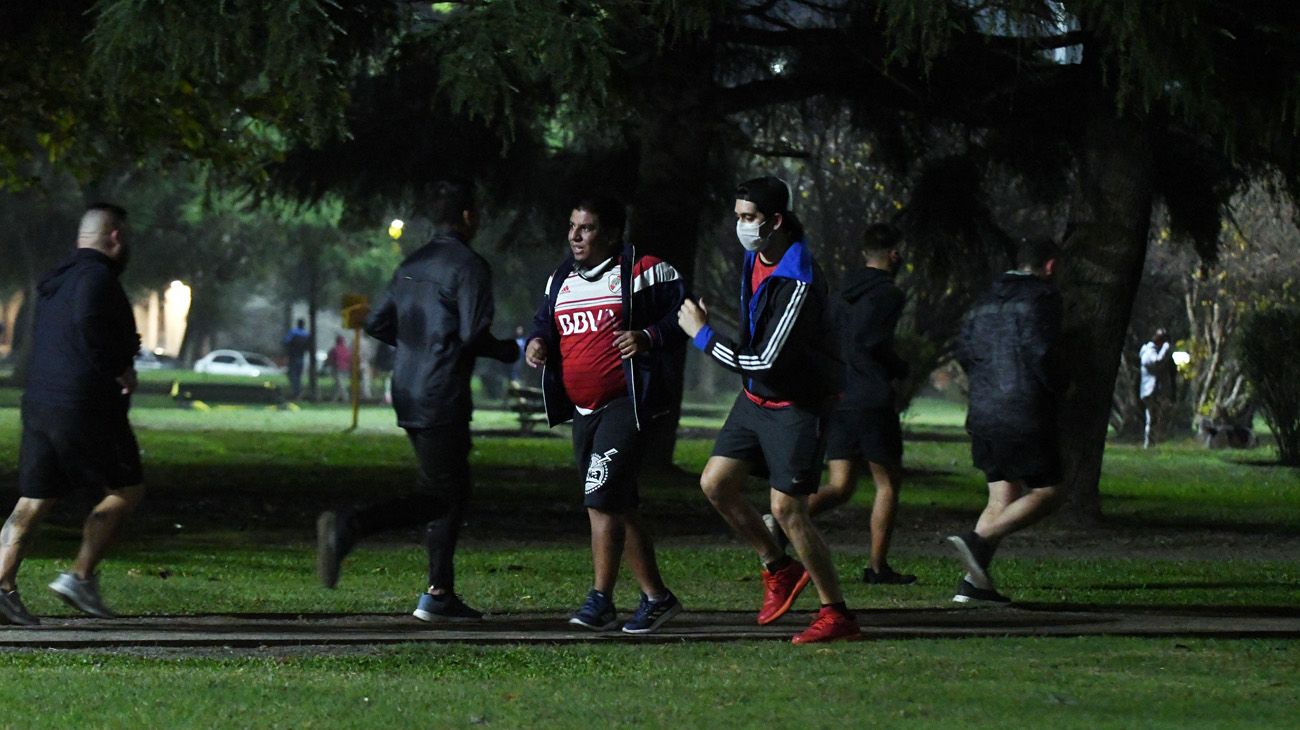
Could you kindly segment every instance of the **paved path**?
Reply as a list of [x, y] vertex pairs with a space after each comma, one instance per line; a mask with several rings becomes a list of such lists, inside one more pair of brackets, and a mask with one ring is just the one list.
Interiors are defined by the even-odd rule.
[[[811, 613], [797, 611], [768, 626], [755, 626], [752, 613], [698, 611], [683, 613], [653, 635], [638, 637], [575, 630], [558, 614], [508, 614], [488, 617], [482, 623], [430, 625], [401, 614], [237, 614], [131, 617], [109, 620], [82, 618], [48, 618], [38, 627], [0, 626], [0, 648], [242, 647], [351, 646], [414, 642], [443, 642], [480, 644], [585, 642], [787, 640], [810, 622]], [[857, 613], [866, 639], [885, 639], [1044, 636], [1065, 637], [1103, 635], [1163, 637], [1273, 638], [1300, 639], [1300, 608], [1212, 608], [1077, 607], [1062, 605], [1028, 605], [1002, 608], [864, 610]]]

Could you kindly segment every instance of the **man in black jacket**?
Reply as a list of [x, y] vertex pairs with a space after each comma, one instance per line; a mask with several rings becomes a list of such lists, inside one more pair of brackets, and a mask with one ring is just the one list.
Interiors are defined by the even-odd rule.
[[990, 498], [973, 531], [948, 537], [969, 573], [960, 580], [954, 602], [1006, 603], [1011, 600], [997, 591], [988, 569], [996, 547], [1005, 536], [1040, 521], [1056, 508], [1062, 476], [1058, 450], [1057, 404], [1064, 389], [1056, 348], [1061, 325], [1062, 303], [1060, 293], [1051, 282], [1057, 264], [1058, 250], [1052, 240], [1022, 240], [1016, 251], [1016, 270], [1005, 272], [967, 314], [958, 340], [957, 356], [969, 379], [967, 429], [971, 436], [973, 464], [986, 474]]
[[[832, 413], [828, 429], [826, 451], [828, 480], [809, 500], [809, 514], [815, 516], [846, 502], [855, 493], [859, 476], [866, 470], [872, 477], [876, 490], [870, 519], [871, 537], [870, 561], [863, 574], [863, 581], [870, 584], [908, 584], [916, 581], [915, 575], [896, 573], [887, 561], [901, 481], [903, 444], [894, 383], [906, 377], [909, 367], [894, 351], [894, 333], [906, 300], [893, 278], [902, 264], [900, 231], [887, 223], [869, 226], [863, 237], [864, 267], [849, 273], [839, 300], [840, 351], [845, 363], [844, 390]], [[784, 536], [773, 517], [765, 515], [764, 520], [780, 541]]]
[[81, 218], [77, 249], [38, 284], [29, 379], [22, 398], [22, 435], [19, 460], [19, 500], [0, 533], [0, 617], [11, 623], [28, 625], [40, 622], [25, 609], [17, 590], [17, 575], [35, 528], [57, 500], [82, 487], [107, 493], [86, 518], [81, 547], [70, 571], [62, 573], [49, 587], [66, 603], [94, 617], [112, 618], [99, 593], [96, 569], [123, 519], [137, 507], [144, 493], [139, 449], [128, 420], [129, 397], [138, 384], [133, 364], [140, 343], [128, 299], [118, 279], [127, 262], [129, 250], [124, 209], [104, 203], [92, 205]]
[[420, 596], [414, 615], [424, 621], [479, 620], [483, 614], [463, 603], [454, 591], [454, 553], [472, 486], [468, 458], [471, 446], [469, 426], [472, 409], [470, 385], [475, 358], [485, 356], [508, 363], [519, 356], [514, 339], [497, 340], [490, 331], [494, 309], [490, 264], [468, 246], [480, 223], [470, 182], [457, 180], [436, 183], [429, 212], [436, 231], [431, 241], [407, 257], [396, 271], [389, 286], [371, 310], [365, 324], [366, 333], [397, 349], [392, 379], [392, 398], [398, 425], [406, 430], [420, 465], [416, 494], [352, 511], [324, 512], [318, 520], [318, 574], [325, 587], [337, 584], [341, 562], [358, 540], [377, 532], [412, 525], [424, 525], [428, 567], [428, 590]]
[[632, 635], [653, 632], [682, 609], [679, 601], [665, 585], [657, 563], [652, 539], [640, 516], [637, 479], [642, 445], [642, 429], [669, 412], [681, 378], [678, 364], [686, 342], [675, 316], [685, 296], [685, 283], [673, 266], [651, 255], [638, 255], [633, 245], [623, 243], [624, 205], [609, 197], [597, 196], [578, 200], [570, 214], [568, 235], [569, 255], [550, 276], [525, 353], [529, 365], [543, 368], [544, 403], [550, 425], [571, 421], [575, 459], [584, 476], [584, 493], [592, 534], [593, 582], [583, 605], [570, 617], [570, 623], [601, 632], [620, 625], [612, 596], [626, 543], [627, 562], [642, 591], [638, 608], [621, 630]]
[[[810, 627], [792, 640], [796, 644], [861, 638], [855, 616], [846, 608], [830, 552], [808, 515], [808, 496], [816, 492], [820, 479], [824, 422], [842, 374], [829, 317], [825, 280], [803, 238], [803, 230], [792, 210], [790, 187], [776, 177], [763, 177], [740, 184], [736, 192], [737, 237], [746, 251], [740, 290], [740, 324], [738, 341], [726, 339], [710, 326], [703, 302], [684, 301], [678, 321], [695, 346], [722, 365], [743, 376], [743, 386], [719, 435], [700, 480], [703, 491], [733, 530], [753, 547], [764, 564], [765, 599], [756, 621], [765, 625], [785, 614], [811, 578], [820, 596], [822, 609]], [[762, 517], [743, 496], [744, 481], [753, 472], [769, 477], [771, 511], [804, 563], [790, 559], [765, 527]]]

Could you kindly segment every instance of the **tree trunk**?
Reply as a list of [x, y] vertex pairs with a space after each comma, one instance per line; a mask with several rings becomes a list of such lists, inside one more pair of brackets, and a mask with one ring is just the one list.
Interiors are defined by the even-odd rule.
[[1060, 272], [1065, 309], [1061, 348], [1071, 381], [1060, 411], [1061, 443], [1067, 501], [1066, 518], [1080, 524], [1094, 523], [1101, 518], [1100, 476], [1118, 365], [1145, 259], [1151, 218], [1153, 164], [1147, 139], [1140, 125], [1117, 117], [1108, 104], [1093, 103], [1078, 163]]
[[[716, 116], [679, 87], [651, 97], [663, 99], [665, 103], [652, 106], [654, 115], [647, 119], [641, 140], [638, 174], [638, 186], [631, 218], [631, 238], [643, 252], [656, 255], [671, 263], [685, 278], [689, 287], [694, 277], [696, 253], [704, 216], [723, 215], [728, 211], [715, 211], [710, 204], [713, 199], [709, 186], [714, 177], [711, 167], [716, 136]], [[676, 382], [675, 406], [669, 414], [654, 421], [645, 432], [643, 465], [652, 469], [666, 469], [672, 465], [681, 410], [682, 382]], [[673, 371], [682, 373], [685, 366], [684, 350]]]
[[309, 253], [305, 260], [308, 270], [308, 294], [307, 298], [308, 310], [309, 343], [308, 364], [308, 398], [313, 402], [319, 402], [321, 398], [319, 386], [319, 369], [316, 357], [318, 346], [318, 331], [317, 322], [319, 287], [319, 260], [317, 256]]

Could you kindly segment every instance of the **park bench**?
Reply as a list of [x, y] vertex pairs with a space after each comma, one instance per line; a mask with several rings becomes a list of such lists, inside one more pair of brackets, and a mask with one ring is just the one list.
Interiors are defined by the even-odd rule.
[[541, 388], [523, 385], [517, 381], [512, 381], [509, 386], [507, 394], [508, 409], [516, 414], [521, 432], [528, 433], [538, 423], [546, 424], [546, 417], [543, 393]]
[[289, 406], [280, 386], [270, 382], [240, 383], [215, 383], [174, 381], [171, 393], [174, 400], [180, 406], [203, 410], [208, 410], [215, 405], [256, 405], [284, 409]]

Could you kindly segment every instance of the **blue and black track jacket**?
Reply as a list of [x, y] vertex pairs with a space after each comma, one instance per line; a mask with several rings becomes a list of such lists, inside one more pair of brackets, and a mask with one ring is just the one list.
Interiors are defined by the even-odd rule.
[[838, 353], [835, 330], [831, 324], [825, 279], [805, 242], [796, 242], [789, 247], [773, 272], [754, 292], [750, 293], [750, 280], [757, 253], [746, 252], [742, 274], [740, 293], [740, 339], [736, 342], [724, 338], [707, 323], [695, 336], [693, 344], [725, 367], [744, 376], [743, 387], [755, 396], [776, 401], [790, 401], [804, 409], [821, 411], [828, 407], [840, 388], [843, 366]]
[[[680, 355], [685, 346], [686, 336], [677, 323], [677, 313], [687, 294], [686, 284], [678, 272], [665, 262], [648, 267], [634, 281], [633, 270], [638, 258], [633, 244], [626, 244], [621, 254], [620, 269], [624, 329], [645, 331], [651, 343], [650, 351], [624, 360], [622, 364], [638, 427], [642, 429], [651, 420], [669, 413], [675, 405], [672, 400], [681, 392]], [[547, 345], [548, 359], [543, 368], [543, 396], [549, 426], [554, 426], [573, 419], [574, 408], [564, 387], [558, 332], [555, 323], [555, 304], [564, 281], [574, 269], [574, 259], [569, 255], [552, 274], [548, 288], [534, 317], [533, 330], [527, 339], [541, 338]]]

